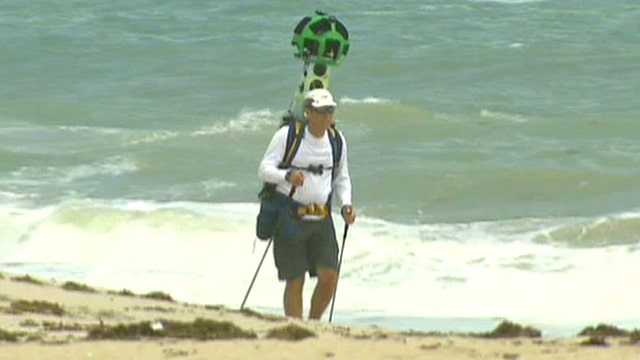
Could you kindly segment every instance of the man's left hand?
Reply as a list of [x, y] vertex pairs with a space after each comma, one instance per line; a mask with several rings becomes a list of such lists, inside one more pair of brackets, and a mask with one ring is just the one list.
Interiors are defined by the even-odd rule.
[[350, 225], [354, 223], [356, 218], [356, 212], [352, 205], [348, 205], [344, 205], [341, 210], [341, 214], [345, 222]]

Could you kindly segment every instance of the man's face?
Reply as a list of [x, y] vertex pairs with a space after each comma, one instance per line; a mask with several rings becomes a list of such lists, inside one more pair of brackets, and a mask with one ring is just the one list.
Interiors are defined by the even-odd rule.
[[322, 127], [329, 128], [333, 122], [333, 114], [335, 110], [335, 106], [326, 106], [320, 107], [314, 108], [316, 107], [310, 106], [307, 112], [307, 116], [310, 122], [316, 123], [317, 125]]

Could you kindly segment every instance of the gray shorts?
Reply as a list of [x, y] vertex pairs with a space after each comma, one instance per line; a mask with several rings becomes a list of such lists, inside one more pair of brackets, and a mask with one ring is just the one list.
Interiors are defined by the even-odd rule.
[[296, 233], [291, 239], [282, 239], [276, 236], [274, 240], [274, 248], [273, 252], [276, 266], [278, 270], [278, 278], [281, 280], [291, 280], [304, 277], [307, 270], [312, 277], [316, 276], [316, 268], [320, 268], [337, 269], [338, 263], [338, 246], [332, 217], [328, 216], [326, 219], [312, 221], [294, 220], [296, 227]]

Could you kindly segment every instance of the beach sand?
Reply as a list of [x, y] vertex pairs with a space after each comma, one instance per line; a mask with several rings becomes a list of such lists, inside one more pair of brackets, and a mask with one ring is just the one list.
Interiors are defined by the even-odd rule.
[[[0, 273], [0, 359], [48, 359], [57, 360], [96, 359], [362, 359], [600, 359], [640, 359], [640, 344], [629, 344], [629, 337], [606, 338], [606, 346], [587, 346], [580, 344], [588, 338], [581, 337], [557, 339], [535, 338], [512, 338], [490, 339], [460, 334], [426, 334], [388, 330], [371, 327], [342, 326], [321, 321], [301, 321], [249, 311], [241, 312], [219, 306], [185, 304], [166, 299], [148, 298], [119, 289], [114, 291], [92, 288], [83, 284], [37, 279], [21, 274]], [[112, 339], [126, 334], [134, 339]], [[227, 336], [240, 338], [223, 339], [213, 338]], [[155, 297], [169, 294], [158, 292]], [[185, 331], [173, 333], [176, 328]], [[210, 339], [199, 340], [200, 335]]]

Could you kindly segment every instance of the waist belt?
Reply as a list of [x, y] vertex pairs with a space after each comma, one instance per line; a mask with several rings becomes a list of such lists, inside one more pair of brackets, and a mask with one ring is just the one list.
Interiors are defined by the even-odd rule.
[[309, 204], [311, 205], [302, 205], [298, 206], [296, 212], [299, 217], [301, 217], [309, 215], [320, 216], [325, 218], [329, 216], [330, 212], [328, 205]]

